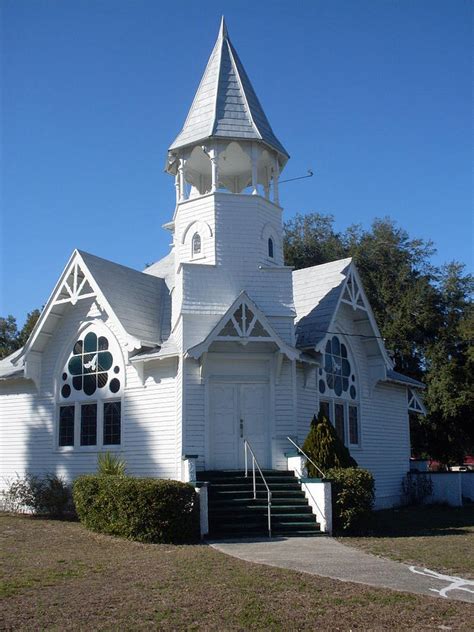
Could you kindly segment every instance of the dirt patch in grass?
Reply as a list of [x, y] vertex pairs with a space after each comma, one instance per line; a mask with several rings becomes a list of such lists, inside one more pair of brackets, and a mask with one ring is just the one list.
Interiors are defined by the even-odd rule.
[[155, 629], [162, 630], [362, 630], [401, 629], [432, 630], [444, 626], [456, 630], [468, 629], [474, 617], [474, 605], [389, 591], [252, 564], [226, 556], [207, 546], [144, 545], [87, 532], [80, 524], [2, 515], [0, 521], [3, 586], [0, 629], [109, 630]]
[[465, 578], [474, 579], [474, 505], [469, 505], [462, 508], [453, 508], [445, 506], [434, 506], [403, 508], [379, 511], [375, 513], [370, 535], [366, 537], [345, 537], [340, 540], [348, 545], [355, 546], [373, 554], [451, 574], [460, 575]]

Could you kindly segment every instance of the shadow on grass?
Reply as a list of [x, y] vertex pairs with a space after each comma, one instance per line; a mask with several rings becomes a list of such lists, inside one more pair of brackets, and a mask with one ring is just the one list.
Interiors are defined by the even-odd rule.
[[429, 506], [407, 507], [375, 511], [371, 520], [366, 533], [357, 535], [360, 537], [407, 537], [424, 536], [467, 535], [474, 532], [474, 505], [469, 505], [462, 507], [452, 507], [441, 505], [433, 505]]

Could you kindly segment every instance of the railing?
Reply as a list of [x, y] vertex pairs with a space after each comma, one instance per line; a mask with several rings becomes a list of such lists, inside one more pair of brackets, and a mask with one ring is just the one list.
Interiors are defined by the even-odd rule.
[[308, 455], [303, 451], [301, 447], [296, 444], [288, 435], [287, 438], [290, 441], [300, 454], [304, 456], [313, 466], [320, 473], [323, 478], [325, 478], [325, 474]]
[[272, 494], [265, 478], [256, 458], [252, 448], [248, 441], [245, 438], [244, 443], [245, 467], [245, 477], [248, 477], [248, 451], [250, 452], [252, 460], [253, 493], [254, 500], [257, 498], [256, 489], [256, 468], [257, 468], [263, 481], [267, 491], [267, 511], [268, 529], [269, 537], [272, 537], [271, 522], [271, 508]]

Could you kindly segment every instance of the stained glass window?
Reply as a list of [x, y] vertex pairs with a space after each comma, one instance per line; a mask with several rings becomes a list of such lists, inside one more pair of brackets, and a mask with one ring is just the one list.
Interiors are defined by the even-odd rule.
[[344, 444], [345, 441], [345, 434], [344, 411], [344, 404], [336, 403], [334, 408], [335, 410], [335, 428], [337, 433], [339, 437]]
[[103, 441], [104, 445], [119, 445], [121, 441], [121, 402], [104, 402], [103, 417]]
[[[113, 356], [110, 350], [109, 341], [106, 336], [99, 336], [90, 330], [83, 339], [77, 340], [73, 347], [72, 352], [62, 376], [64, 384], [61, 388], [61, 395], [63, 399], [69, 399], [75, 390], [88, 396], [93, 396], [98, 392], [104, 392], [110, 381], [109, 373], [113, 365]], [[114, 387], [109, 386], [110, 392], [117, 393], [120, 389], [120, 381], [115, 378]], [[119, 367], [115, 366], [113, 370], [116, 374], [120, 371]]]
[[59, 414], [59, 446], [74, 446], [74, 419], [75, 407], [71, 405], [60, 407]]
[[324, 356], [324, 370], [326, 377], [326, 386], [333, 391], [336, 396], [340, 397], [345, 394], [349, 394], [352, 399], [356, 399], [356, 387], [352, 384], [349, 391], [350, 379], [354, 382], [355, 379], [350, 362], [346, 345], [340, 342], [338, 336], [333, 336], [326, 344]]
[[83, 404], [81, 407], [81, 422], [80, 445], [83, 446], [93, 446], [97, 444], [97, 404]]
[[351, 445], [359, 445], [360, 441], [359, 430], [359, 410], [356, 404], [358, 397], [357, 387], [354, 369], [351, 363], [347, 346], [338, 336], [333, 335], [326, 343], [323, 360], [323, 366], [319, 371], [318, 388], [320, 393], [326, 400], [320, 402], [320, 409], [333, 424], [339, 437], [342, 441]]
[[355, 406], [349, 406], [349, 439], [351, 444], [359, 444], [358, 416], [358, 408]]

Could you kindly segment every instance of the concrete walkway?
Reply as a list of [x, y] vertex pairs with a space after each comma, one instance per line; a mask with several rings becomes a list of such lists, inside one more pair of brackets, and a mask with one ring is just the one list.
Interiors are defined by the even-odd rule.
[[474, 582], [458, 577], [444, 575], [428, 569], [411, 566], [377, 557], [345, 545], [330, 537], [306, 538], [244, 539], [238, 540], [208, 541], [212, 547], [226, 554], [251, 562], [269, 565], [336, 579], [418, 594], [451, 599], [474, 603]]

